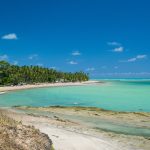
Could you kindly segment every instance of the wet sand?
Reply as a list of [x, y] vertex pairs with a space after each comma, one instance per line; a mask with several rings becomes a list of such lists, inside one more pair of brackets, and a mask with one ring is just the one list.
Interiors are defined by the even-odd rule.
[[[88, 107], [68, 107], [55, 106], [51, 107], [17, 107], [5, 109], [3, 110], [5, 114], [17, 121], [21, 121], [23, 124], [28, 125], [34, 126], [42, 132], [47, 134], [52, 141], [53, 141], [55, 150], [80, 150], [78, 149], [87, 150], [100, 150], [98, 149], [105, 150], [150, 150], [150, 138], [149, 133], [139, 135], [127, 134], [122, 133], [119, 131], [119, 133], [108, 130], [104, 130], [101, 128], [101, 124], [106, 123], [106, 125], [119, 125], [119, 127], [123, 126], [127, 127], [139, 128], [143, 128], [150, 132], [150, 113], [146, 112], [121, 112], [109, 111], [98, 108]], [[75, 86], [93, 84], [101, 84], [101, 82], [95, 81], [87, 81], [89, 82], [75, 83], [59, 83], [49, 84], [28, 85], [8, 87], [0, 87], [0, 94], [4, 94], [5, 92], [17, 90], [21, 90], [25, 89], [46, 87], [61, 86]], [[97, 124], [97, 128], [95, 125], [95, 120]]]
[[[74, 116], [80, 116], [94, 118], [103, 119], [111, 121], [126, 123], [132, 125], [136, 125], [140, 127], [144, 126], [145, 128], [149, 128], [150, 118], [150, 113], [129, 113], [119, 112], [107, 111], [102, 109], [96, 108], [72, 107], [60, 107], [35, 107], [19, 107], [11, 109], [5, 110], [7, 115], [18, 121], [22, 121], [22, 123], [28, 125], [32, 125], [39, 129], [42, 132], [47, 134], [52, 140], [54, 144], [54, 148], [57, 150], [67, 150], [65, 149], [74, 150], [80, 150], [78, 149], [87, 150], [100, 150], [98, 149], [105, 150], [150, 150], [150, 137], [136, 136], [131, 135], [117, 134], [113, 132], [107, 132], [102, 130], [98, 130], [78, 119], [74, 120], [70, 119], [66, 119], [64, 116], [68, 114]], [[52, 115], [50, 116], [37, 115], [37, 113], [32, 113], [39, 111], [52, 113]], [[58, 114], [64, 114], [59, 116]]]

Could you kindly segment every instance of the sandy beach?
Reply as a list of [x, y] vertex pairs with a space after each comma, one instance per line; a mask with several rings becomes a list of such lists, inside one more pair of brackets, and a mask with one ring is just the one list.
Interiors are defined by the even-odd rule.
[[[114, 120], [118, 123], [121, 117], [124, 123], [127, 120], [132, 117], [131, 125], [137, 123], [139, 127], [142, 126], [149, 127], [149, 113], [145, 114], [141, 114], [117, 113], [101, 110], [91, 110], [91, 108], [86, 108], [70, 107], [66, 108], [66, 107], [62, 108], [56, 107], [39, 108], [25, 107], [19, 107], [12, 109], [4, 110], [7, 115], [15, 120], [20, 121], [24, 124], [33, 126], [41, 131], [41, 132], [46, 133], [53, 142], [55, 150], [80, 150], [78, 149], [87, 150], [143, 150], [149, 150], [150, 146], [150, 142], [148, 137], [129, 135], [120, 134], [116, 133], [99, 130], [94, 129], [93, 127], [78, 119], [74, 120], [70, 119], [67, 119], [64, 117], [57, 114], [66, 114], [70, 113], [70, 115], [84, 116], [89, 116], [94, 119], [96, 117], [100, 117], [97, 119], [109, 119], [110, 121]], [[40, 110], [40, 111], [48, 112], [52, 113], [52, 116], [46, 116], [31, 112], [32, 110], [36, 112]], [[126, 123], [130, 123], [130, 119], [129, 121]], [[138, 120], [137, 122], [137, 118], [139, 118]]]
[[0, 150], [150, 150], [150, 0], [0, 0], [0, 106]]
[[[90, 107], [63, 107], [59, 106], [47, 107], [35, 107], [17, 106], [19, 107], [7, 108], [1, 109], [5, 115], [19, 122], [22, 122], [23, 125], [28, 125], [33, 126], [38, 129], [43, 133], [47, 134], [50, 139], [52, 140], [55, 150], [116, 150], [149, 150], [150, 146], [149, 133], [146, 131], [144, 136], [140, 132], [134, 135], [134, 131], [137, 127], [137, 129], [146, 129], [148, 132], [150, 129], [150, 112], [121, 112], [109, 111], [98, 108]], [[103, 82], [95, 81], [87, 81], [89, 82], [67, 83], [61, 83], [29, 85], [18, 86], [6, 87], [0, 87], [0, 94], [4, 94], [6, 92], [34, 88], [50, 87], [61, 86], [74, 86], [94, 84], [103, 84]], [[97, 128], [101, 124], [107, 127], [113, 125], [113, 129], [122, 127], [126, 129], [131, 128], [130, 133], [123, 133], [114, 130], [106, 131], [101, 128]], [[133, 134], [132, 132], [133, 127]]]
[[[73, 128], [76, 126], [76, 123], [72, 122], [66, 122], [66, 124], [63, 124], [65, 123], [54, 119], [50, 119], [45, 117], [39, 117], [30, 115], [22, 114], [17, 113], [12, 111], [7, 111], [7, 115], [12, 118], [18, 121], [20, 121], [25, 125], [29, 125], [33, 126], [38, 129], [43, 133], [46, 133], [52, 141], [54, 146], [55, 150], [81, 150], [79, 149], [86, 150], [110, 150], [121, 150], [119, 145], [116, 144], [118, 143], [113, 143], [108, 140], [107, 139], [94, 136], [93, 136], [83, 131], [81, 132], [79, 128], [80, 127], [85, 128], [81, 125], [77, 126], [77, 128]], [[69, 126], [68, 127], [68, 128], [65, 127]]]
[[35, 88], [50, 87], [65, 86], [78, 86], [91, 84], [104, 83], [99, 81], [94, 81], [90, 80], [92, 81], [78, 82], [74, 82], [58, 83], [47, 83], [31, 84], [24, 85], [14, 86], [6, 86], [0, 87], [0, 94], [4, 94], [5, 92], [19, 90], [28, 89]]

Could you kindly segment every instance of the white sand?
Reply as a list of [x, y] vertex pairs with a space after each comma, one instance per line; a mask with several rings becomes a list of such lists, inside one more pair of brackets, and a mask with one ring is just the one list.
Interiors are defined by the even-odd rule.
[[33, 126], [38, 129], [42, 132], [48, 135], [49, 137], [53, 142], [53, 143], [55, 150], [127, 150], [128, 149], [124, 149], [119, 143], [113, 141], [113, 143], [109, 138], [109, 140], [102, 137], [97, 137], [93, 136], [90, 134], [86, 134], [75, 129], [74, 129], [70, 126], [69, 125], [69, 129], [67, 129], [60, 125], [61, 122], [57, 122], [58, 124], [56, 125], [53, 124], [52, 122], [53, 122], [50, 118], [40, 117], [35, 117], [33, 116], [20, 113], [17, 113], [13, 110], [9, 111], [5, 113], [10, 117], [18, 121], [22, 121], [23, 124]]
[[48, 134], [48, 136], [52, 139], [54, 146], [55, 149], [58, 150], [120, 150], [117, 147], [102, 139], [86, 135], [74, 132], [68, 131], [64, 129], [61, 129], [44, 124], [34, 124], [35, 127], [39, 129], [40, 129], [41, 132]]
[[0, 87], [0, 94], [2, 94], [7, 91], [11, 91], [20, 90], [34, 88], [49, 87], [64, 86], [75, 86], [84, 85], [98, 83], [98, 81], [88, 81], [84, 82], [76, 82], [72, 83], [74, 82], [62, 83], [49, 83], [35, 84], [29, 84], [31, 85], [27, 84], [29, 85], [14, 86], [8, 86]]

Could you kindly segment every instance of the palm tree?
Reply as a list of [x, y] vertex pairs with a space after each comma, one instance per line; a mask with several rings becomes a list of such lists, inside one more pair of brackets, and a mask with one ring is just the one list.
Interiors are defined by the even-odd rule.
[[85, 81], [89, 80], [89, 76], [83, 72], [82, 71], [73, 73], [69, 72], [70, 73], [57, 71], [56, 70], [42, 67], [36, 66], [22, 66], [12, 65], [5, 61], [0, 61], [0, 85], [16, 85], [24, 83], [28, 84], [50, 82], [70, 82]]

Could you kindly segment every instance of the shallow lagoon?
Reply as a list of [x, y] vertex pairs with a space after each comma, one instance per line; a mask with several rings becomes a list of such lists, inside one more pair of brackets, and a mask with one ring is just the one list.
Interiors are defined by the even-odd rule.
[[90, 106], [97, 107], [110, 110], [119, 111], [145, 111], [150, 112], [150, 80], [105, 80], [104, 84], [89, 85], [83, 86], [75, 86], [59, 87], [39, 88], [33, 89], [23, 90], [12, 92], [10, 92], [0, 95], [0, 106], [3, 107], [8, 107], [16, 105], [39, 106], [59, 105], [70, 106]]

